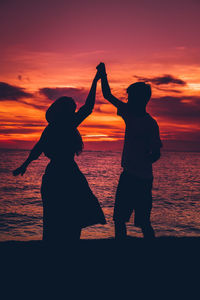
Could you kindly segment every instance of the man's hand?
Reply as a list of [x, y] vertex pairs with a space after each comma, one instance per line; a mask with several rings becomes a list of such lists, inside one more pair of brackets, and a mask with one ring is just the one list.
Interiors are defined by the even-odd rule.
[[105, 64], [101, 62], [96, 68], [99, 72], [101, 76], [105, 76], [106, 75], [106, 71]]
[[21, 166], [13, 171], [13, 175], [16, 176], [18, 176], [20, 173], [22, 177], [26, 171], [26, 167], [23, 165], [21, 165]]
[[101, 78], [102, 90], [104, 98], [106, 99], [112, 104], [116, 107], [118, 108], [125, 104], [114, 96], [112, 95], [107, 78], [106, 70], [105, 65], [105, 64], [101, 62], [96, 68], [100, 74]]

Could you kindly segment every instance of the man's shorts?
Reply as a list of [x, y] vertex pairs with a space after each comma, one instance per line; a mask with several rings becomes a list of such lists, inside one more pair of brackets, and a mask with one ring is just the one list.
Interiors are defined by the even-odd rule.
[[135, 212], [134, 225], [138, 227], [142, 227], [150, 224], [150, 217], [152, 206], [152, 187], [153, 179], [142, 179], [135, 176], [125, 171], [123, 171], [120, 177], [119, 182], [117, 189], [116, 196], [114, 211], [114, 215], [113, 218], [115, 222], [128, 222], [130, 218], [134, 210]]

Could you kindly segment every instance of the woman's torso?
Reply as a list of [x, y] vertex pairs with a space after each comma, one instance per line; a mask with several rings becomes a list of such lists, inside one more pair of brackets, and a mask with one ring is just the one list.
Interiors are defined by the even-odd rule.
[[50, 159], [50, 163], [48, 165], [46, 169], [46, 173], [53, 172], [57, 170], [71, 170], [78, 167], [74, 159], [75, 155], [78, 151], [82, 142], [81, 137], [77, 129], [72, 127], [66, 126], [60, 124], [58, 125], [48, 125], [46, 128], [44, 143], [43, 150], [44, 154]]

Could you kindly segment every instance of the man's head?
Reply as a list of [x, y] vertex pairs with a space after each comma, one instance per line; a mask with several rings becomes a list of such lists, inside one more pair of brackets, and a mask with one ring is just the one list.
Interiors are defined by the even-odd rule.
[[128, 98], [128, 102], [131, 107], [140, 109], [144, 109], [146, 106], [151, 97], [151, 87], [150, 85], [145, 83], [146, 82], [137, 82], [133, 84], [132, 84], [127, 88]]

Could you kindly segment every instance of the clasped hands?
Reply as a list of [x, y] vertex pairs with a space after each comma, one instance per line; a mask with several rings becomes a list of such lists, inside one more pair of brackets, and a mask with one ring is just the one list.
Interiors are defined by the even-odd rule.
[[106, 70], [105, 65], [102, 61], [99, 65], [98, 64], [96, 68], [97, 70], [97, 74], [96, 72], [95, 78], [97, 81], [104, 76], [106, 76]]

